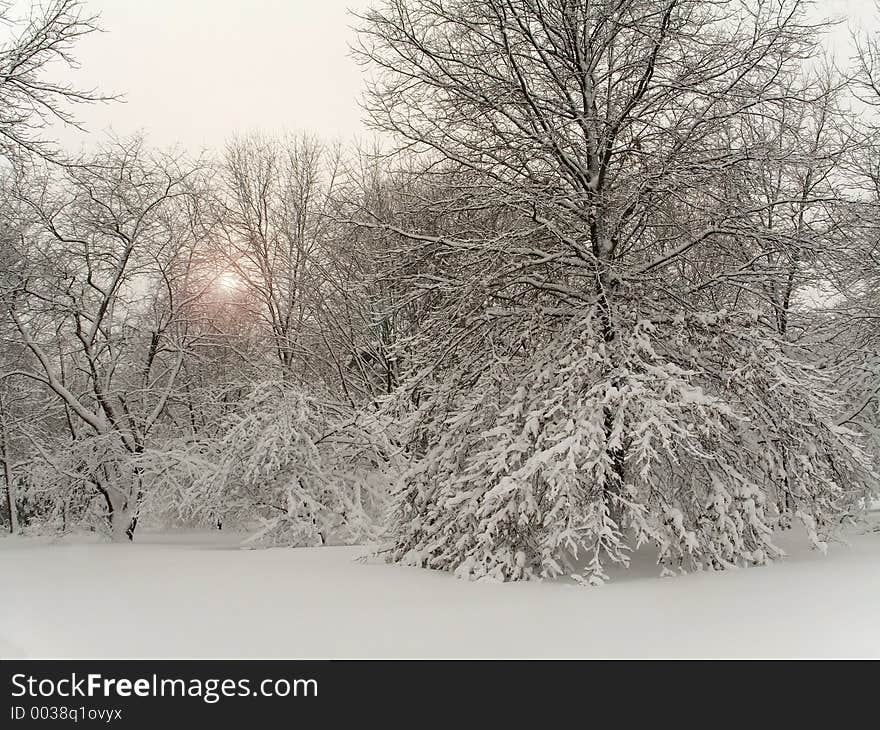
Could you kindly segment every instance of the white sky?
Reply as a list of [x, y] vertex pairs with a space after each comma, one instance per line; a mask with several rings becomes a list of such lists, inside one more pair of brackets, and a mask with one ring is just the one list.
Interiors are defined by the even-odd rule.
[[[362, 71], [348, 52], [356, 19], [347, 13], [347, 8], [365, 9], [368, 0], [87, 0], [87, 9], [100, 14], [100, 23], [105, 32], [85, 38], [74, 51], [81, 63], [75, 82], [108, 93], [122, 93], [125, 102], [78, 109], [78, 117], [92, 133], [111, 130], [122, 137], [143, 129], [152, 143], [162, 146], [180, 145], [193, 150], [220, 145], [234, 132], [254, 129], [312, 131], [327, 139], [345, 139], [365, 134], [357, 101], [362, 90]], [[64, 134], [66, 144], [75, 144], [79, 136], [69, 131]]]
[[[193, 150], [221, 145], [233, 132], [253, 129], [311, 131], [326, 139], [346, 140], [365, 133], [357, 101], [362, 91], [363, 74], [349, 53], [355, 19], [347, 13], [348, 7], [363, 10], [372, 0], [87, 0], [87, 8], [100, 14], [103, 33], [87, 37], [75, 51], [83, 66], [75, 76], [78, 84], [125, 96], [125, 102], [79, 109], [79, 117], [93, 134], [111, 130], [122, 137], [143, 129], [151, 143], [165, 147], [177, 145]], [[851, 24], [874, 24], [874, 0], [818, 0], [816, 14], [838, 15]], [[842, 62], [848, 54], [846, 26], [836, 31], [835, 51]], [[62, 134], [64, 144], [77, 147], [82, 136], [68, 130]]]

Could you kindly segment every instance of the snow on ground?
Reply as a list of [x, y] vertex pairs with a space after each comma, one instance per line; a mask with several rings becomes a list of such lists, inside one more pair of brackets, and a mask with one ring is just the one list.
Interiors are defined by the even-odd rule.
[[794, 540], [787, 560], [768, 567], [660, 578], [646, 556], [628, 573], [597, 589], [556, 582], [505, 584], [467, 583], [443, 573], [358, 561], [360, 548], [242, 550], [237, 545], [238, 536], [223, 532], [144, 534], [132, 545], [54, 543], [30, 538], [0, 538], [0, 657], [263, 657], [267, 658], [458, 657], [880, 657], [880, 533], [861, 529], [824, 556]]

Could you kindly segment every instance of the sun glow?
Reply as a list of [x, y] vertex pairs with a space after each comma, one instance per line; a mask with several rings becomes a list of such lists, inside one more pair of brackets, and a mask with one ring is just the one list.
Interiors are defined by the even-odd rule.
[[217, 278], [215, 282], [215, 286], [221, 293], [231, 293], [237, 291], [241, 286], [241, 279], [233, 272], [222, 272]]

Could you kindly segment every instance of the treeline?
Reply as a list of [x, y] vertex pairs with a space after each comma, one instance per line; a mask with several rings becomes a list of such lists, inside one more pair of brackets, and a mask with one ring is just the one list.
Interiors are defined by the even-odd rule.
[[381, 429], [368, 427], [381, 399], [396, 387], [399, 364], [391, 349], [402, 315], [389, 312], [392, 290], [374, 275], [383, 253], [381, 242], [351, 222], [353, 212], [372, 204], [378, 182], [363, 156], [359, 167], [343, 169], [341, 152], [307, 137], [271, 138], [254, 135], [233, 140], [218, 160], [189, 161], [149, 150], [142, 140], [109, 141], [97, 154], [69, 165], [18, 163], [6, 178], [3, 218], [4, 246], [3, 459], [22, 517], [61, 529], [108, 520], [116, 540], [132, 536], [145, 509], [165, 518], [214, 522], [284, 521], [308, 543], [338, 528], [360, 535], [364, 518], [382, 504], [387, 489], [368, 488], [358, 477], [364, 468], [376, 469], [393, 458]]

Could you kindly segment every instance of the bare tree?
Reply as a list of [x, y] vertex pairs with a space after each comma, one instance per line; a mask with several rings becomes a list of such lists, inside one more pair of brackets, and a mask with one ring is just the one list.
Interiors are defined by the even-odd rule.
[[320, 267], [327, 255], [332, 196], [339, 170], [339, 151], [327, 148], [315, 139], [306, 136], [272, 139], [259, 135], [234, 139], [228, 146], [221, 168], [223, 186], [218, 228], [222, 235], [224, 260], [241, 285], [251, 293], [256, 305], [254, 313], [265, 323], [282, 375], [286, 378], [314, 377], [325, 364], [315, 344], [314, 323], [317, 293], [322, 283]]
[[62, 173], [20, 178], [15, 190], [16, 206], [7, 223], [19, 230], [18, 255], [21, 262], [4, 294], [4, 316], [29, 354], [29, 362], [2, 374], [4, 378], [25, 378], [38, 384], [63, 410], [67, 434], [54, 433], [51, 443], [34, 443], [45, 465], [44, 473], [63, 492], [73, 490], [101, 495], [114, 540], [131, 539], [146, 486], [140, 463], [161, 426], [181, 371], [186, 346], [188, 306], [197, 295], [187, 284], [192, 274], [197, 230], [189, 225], [192, 171], [175, 160], [149, 154], [139, 140], [112, 144], [85, 165], [65, 168]]
[[110, 99], [94, 91], [79, 89], [69, 84], [51, 80], [49, 71], [52, 66], [60, 65], [69, 69], [78, 66], [72, 53], [74, 45], [82, 38], [98, 29], [96, 16], [88, 15], [81, 0], [52, 0], [44, 5], [33, 5], [27, 18], [20, 21], [13, 17], [13, 3], [5, 0], [0, 5], [0, 26], [7, 26], [8, 38], [0, 44], [0, 152], [8, 161], [30, 153], [48, 159], [59, 159], [60, 151], [56, 144], [47, 138], [49, 126], [56, 123], [78, 126], [73, 110], [76, 105]]

